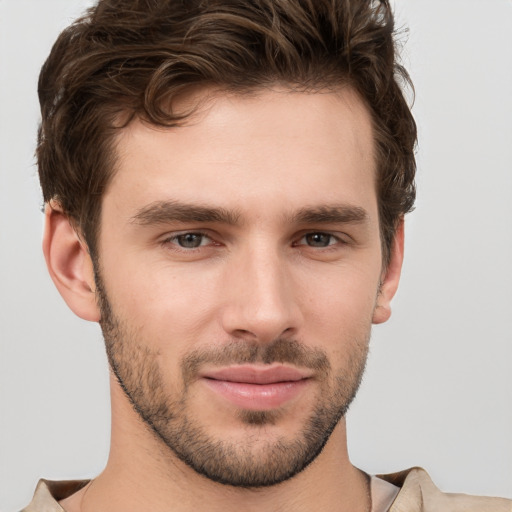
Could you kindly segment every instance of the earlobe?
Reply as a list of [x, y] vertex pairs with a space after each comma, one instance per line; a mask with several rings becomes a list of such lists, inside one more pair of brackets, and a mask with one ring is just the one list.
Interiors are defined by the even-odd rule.
[[391, 317], [391, 301], [397, 290], [400, 278], [404, 252], [404, 221], [402, 217], [397, 228], [391, 249], [390, 260], [388, 266], [384, 271], [381, 280], [381, 286], [377, 297], [377, 301], [373, 316], [373, 324], [379, 324], [385, 322]]
[[83, 319], [96, 322], [100, 320], [100, 315], [96, 300], [93, 266], [91, 258], [85, 244], [79, 237], [75, 229], [57, 203], [46, 204], [45, 213], [45, 226], [43, 240], [43, 250], [49, 273], [59, 292], [73, 312]]

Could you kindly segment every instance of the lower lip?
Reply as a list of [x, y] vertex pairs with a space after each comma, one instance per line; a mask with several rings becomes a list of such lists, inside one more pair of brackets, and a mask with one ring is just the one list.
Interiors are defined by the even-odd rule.
[[208, 379], [202, 379], [210, 389], [236, 406], [248, 410], [256, 410], [260, 411], [276, 409], [297, 396], [304, 388], [307, 384], [309, 380], [307, 379], [266, 384], [254, 384]]

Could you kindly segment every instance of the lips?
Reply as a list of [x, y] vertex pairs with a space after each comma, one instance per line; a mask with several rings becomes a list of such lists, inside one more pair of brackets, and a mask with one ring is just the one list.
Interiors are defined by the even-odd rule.
[[282, 406], [294, 398], [309, 384], [312, 372], [279, 364], [268, 366], [246, 365], [216, 369], [204, 372], [201, 377], [206, 386], [218, 396], [239, 408], [250, 410], [271, 410]]
[[310, 372], [296, 368], [282, 365], [263, 366], [249, 365], [236, 366], [218, 369], [210, 371], [204, 372], [203, 377], [215, 380], [224, 381], [263, 385], [282, 382], [294, 382], [311, 377], [312, 372]]

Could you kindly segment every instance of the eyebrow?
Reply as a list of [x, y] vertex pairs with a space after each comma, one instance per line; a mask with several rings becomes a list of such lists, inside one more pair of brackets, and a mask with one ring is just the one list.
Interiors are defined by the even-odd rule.
[[142, 208], [131, 218], [131, 222], [139, 224], [144, 226], [174, 222], [214, 222], [234, 225], [239, 222], [240, 214], [233, 210], [229, 210], [221, 208], [205, 206], [198, 204], [188, 204], [176, 201], [156, 201]]
[[332, 223], [349, 224], [357, 224], [366, 222], [370, 219], [367, 211], [361, 207], [349, 205], [328, 205], [324, 206], [308, 208], [303, 208], [293, 215], [292, 221], [298, 224]]
[[[144, 226], [179, 222], [183, 223], [192, 222], [204, 223], [211, 222], [233, 225], [240, 224], [241, 215], [239, 211], [197, 204], [190, 204], [171, 200], [154, 202], [142, 208], [131, 218], [131, 222]], [[334, 223], [345, 224], [364, 223], [369, 219], [369, 215], [364, 208], [350, 205], [326, 205], [315, 207], [303, 207], [285, 220], [295, 224], [323, 224]]]

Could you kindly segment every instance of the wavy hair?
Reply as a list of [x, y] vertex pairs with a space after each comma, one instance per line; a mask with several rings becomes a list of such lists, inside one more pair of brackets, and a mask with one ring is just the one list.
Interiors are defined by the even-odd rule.
[[416, 126], [404, 94], [404, 87], [412, 87], [409, 75], [398, 62], [393, 17], [388, 0], [102, 0], [61, 33], [42, 69], [38, 87], [42, 118], [38, 136], [37, 159], [44, 201], [56, 200], [84, 237], [93, 258], [97, 255], [97, 238], [101, 215], [101, 199], [116, 170], [115, 133], [136, 117], [158, 126], [178, 126], [186, 120], [186, 114], [173, 112], [173, 98], [194, 86], [210, 85], [233, 92], [242, 93], [279, 83], [294, 89], [310, 90], [347, 85], [357, 91], [371, 114], [374, 129], [379, 215], [384, 262], [388, 261], [390, 249], [398, 222], [413, 207], [415, 196], [415, 162]]

